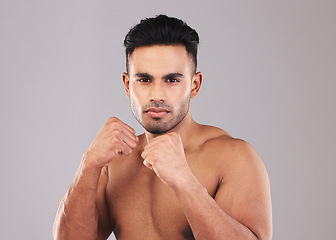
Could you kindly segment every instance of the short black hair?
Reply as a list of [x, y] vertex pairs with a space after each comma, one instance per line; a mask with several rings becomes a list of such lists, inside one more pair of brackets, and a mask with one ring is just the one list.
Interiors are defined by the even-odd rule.
[[151, 18], [146, 18], [132, 28], [125, 37], [124, 41], [124, 45], [126, 49], [126, 68], [128, 72], [128, 58], [133, 52], [136, 48], [144, 46], [161, 45], [184, 45], [188, 54], [191, 54], [195, 66], [194, 70], [196, 73], [197, 63], [197, 51], [199, 42], [199, 38], [198, 34], [195, 30], [190, 27], [183, 21], [174, 17], [170, 17], [161, 14]]

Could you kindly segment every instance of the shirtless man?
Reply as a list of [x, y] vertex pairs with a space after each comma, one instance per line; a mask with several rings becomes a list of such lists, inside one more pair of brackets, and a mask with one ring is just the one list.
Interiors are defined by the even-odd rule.
[[187, 239], [270, 240], [272, 236], [272, 221], [269, 183], [267, 173], [261, 159], [253, 148], [245, 141], [231, 137], [227, 132], [215, 127], [198, 124], [192, 118], [190, 111], [190, 98], [196, 97], [200, 89], [202, 81], [202, 74], [196, 71], [196, 58], [198, 42], [198, 34], [181, 20], [162, 15], [147, 19], [131, 29], [125, 39], [127, 70], [122, 76], [133, 114], [146, 131], [138, 137], [132, 128], [115, 117], [110, 118], [102, 128], [90, 146], [84, 154], [73, 182], [61, 202], [56, 217], [53, 231], [54, 239], [84, 240], [89, 239], [106, 239], [113, 232], [118, 240], [159, 239], [177, 240]]

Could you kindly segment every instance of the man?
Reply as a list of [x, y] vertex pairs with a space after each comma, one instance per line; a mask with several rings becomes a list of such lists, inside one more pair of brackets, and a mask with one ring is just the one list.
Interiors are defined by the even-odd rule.
[[138, 137], [132, 128], [115, 117], [110, 118], [102, 128], [84, 155], [72, 184], [61, 202], [54, 224], [54, 239], [106, 239], [113, 232], [118, 240], [147, 239], [226, 239], [232, 240], [255, 239], [270, 240], [272, 236], [271, 200], [267, 173], [261, 159], [252, 147], [245, 141], [233, 138], [226, 131], [210, 126], [200, 125], [192, 119], [189, 106], [191, 98], [197, 97], [202, 81], [202, 73], [196, 72], [198, 37], [197, 32], [178, 19], [161, 15], [143, 20], [128, 33], [125, 39], [127, 70], [122, 76], [133, 114], [146, 131]]

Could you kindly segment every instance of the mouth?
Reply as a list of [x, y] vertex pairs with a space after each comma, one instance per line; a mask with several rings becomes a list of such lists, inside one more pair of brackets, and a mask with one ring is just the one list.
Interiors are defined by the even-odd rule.
[[167, 115], [170, 112], [166, 109], [162, 108], [149, 108], [145, 110], [145, 113], [149, 115], [150, 117], [155, 118], [161, 118]]

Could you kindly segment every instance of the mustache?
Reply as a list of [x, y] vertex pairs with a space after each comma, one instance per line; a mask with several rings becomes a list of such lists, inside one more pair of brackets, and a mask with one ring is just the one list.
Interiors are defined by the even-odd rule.
[[143, 107], [144, 111], [145, 109], [154, 108], [163, 108], [169, 111], [171, 111], [173, 108], [169, 105], [166, 104], [162, 102], [152, 102], [148, 104]]

